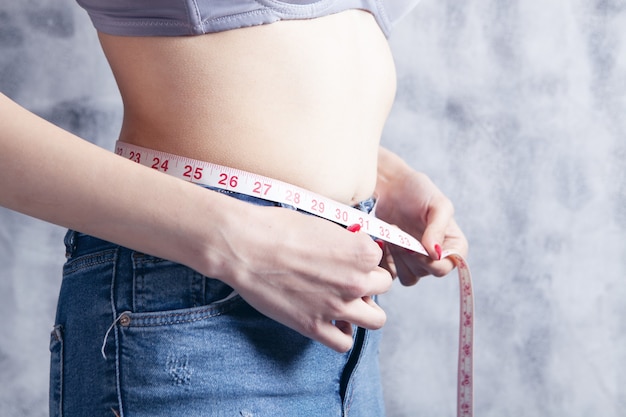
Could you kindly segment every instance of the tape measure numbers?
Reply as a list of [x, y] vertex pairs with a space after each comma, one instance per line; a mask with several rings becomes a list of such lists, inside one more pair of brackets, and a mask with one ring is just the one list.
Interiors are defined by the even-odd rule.
[[[421, 254], [429, 256], [419, 241], [399, 228], [357, 209], [288, 183], [240, 170], [137, 146], [118, 141], [114, 153], [140, 164], [190, 182], [232, 191], [290, 205], [304, 211], [346, 226], [357, 224], [361, 225], [361, 230], [374, 237]], [[443, 251], [442, 258], [449, 258], [457, 265], [460, 287], [460, 314], [457, 400], [457, 416], [473, 417], [473, 335], [474, 315], [473, 292], [470, 272], [466, 262], [459, 254], [449, 251]]]

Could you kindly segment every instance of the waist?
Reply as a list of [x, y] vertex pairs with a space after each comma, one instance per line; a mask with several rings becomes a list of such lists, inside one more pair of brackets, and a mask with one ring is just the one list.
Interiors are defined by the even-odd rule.
[[302, 211], [346, 225], [353, 224], [356, 220], [350, 223], [350, 214], [358, 216], [358, 211], [369, 213], [373, 207], [374, 201], [372, 197], [354, 204], [350, 207], [309, 190], [278, 180], [237, 169], [142, 147], [118, 141], [115, 150], [117, 154], [132, 161], [168, 174], [183, 180], [193, 182], [210, 189], [261, 205], [275, 205]]
[[341, 146], [296, 143], [288, 145], [275, 141], [267, 142], [251, 140], [232, 141], [231, 145], [216, 143], [210, 140], [191, 141], [187, 140], [178, 141], [138, 140], [121, 136], [124, 142], [155, 150], [248, 172], [298, 186], [345, 204], [355, 204], [373, 194], [376, 180], [377, 157], [378, 141], [372, 141], [366, 144], [357, 142], [352, 146], [345, 143]]

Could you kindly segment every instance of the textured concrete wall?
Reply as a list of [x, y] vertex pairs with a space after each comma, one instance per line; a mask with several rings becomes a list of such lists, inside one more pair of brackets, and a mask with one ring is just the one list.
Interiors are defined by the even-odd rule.
[[[412, 166], [429, 174], [455, 202], [458, 219], [471, 241], [470, 265], [474, 274], [476, 299], [476, 414], [480, 416], [621, 416], [626, 414], [626, 301], [626, 243], [626, 118], [626, 2], [617, 0], [478, 0], [462, 2], [425, 0], [398, 25], [391, 39], [399, 74], [398, 99], [385, 132], [384, 144], [403, 155]], [[0, 1], [0, 91], [50, 120], [110, 149], [120, 124], [121, 109], [117, 91], [87, 16], [72, 0], [32, 0], [21, 2]], [[52, 325], [63, 254], [62, 229], [0, 209], [0, 405], [4, 415], [33, 417], [47, 414], [48, 334]], [[454, 273], [443, 279], [427, 278], [411, 289], [397, 285], [381, 300], [390, 317], [382, 357], [389, 416], [453, 416], [455, 411], [456, 345], [458, 322], [458, 284]]]

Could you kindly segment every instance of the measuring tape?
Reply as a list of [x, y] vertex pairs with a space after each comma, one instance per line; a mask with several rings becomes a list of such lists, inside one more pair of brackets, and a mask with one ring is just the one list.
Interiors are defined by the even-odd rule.
[[[429, 255], [419, 241], [404, 231], [362, 211], [299, 187], [280, 181], [240, 170], [137, 146], [118, 141], [114, 153], [140, 164], [190, 182], [231, 191], [289, 205], [301, 210], [346, 226], [358, 224], [361, 230], [374, 237], [424, 255]], [[451, 259], [457, 267], [460, 286], [460, 314], [457, 401], [457, 416], [473, 417], [473, 333], [474, 315], [473, 292], [470, 272], [467, 264], [460, 254], [450, 251], [444, 251], [441, 257]]]

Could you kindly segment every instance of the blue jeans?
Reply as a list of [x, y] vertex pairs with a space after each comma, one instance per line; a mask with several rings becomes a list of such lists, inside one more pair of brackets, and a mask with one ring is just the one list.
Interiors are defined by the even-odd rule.
[[[249, 416], [368, 416], [379, 417], [384, 415], [378, 360], [379, 331], [356, 330], [354, 348], [346, 354], [340, 354], [264, 316], [249, 305], [223, 282], [202, 275], [182, 265], [144, 254], [70, 230], [66, 236], [67, 259], [58, 305], [56, 324], [51, 335], [50, 415], [70, 417]], [[260, 199], [227, 192], [234, 197], [260, 205], [280, 205]]]

